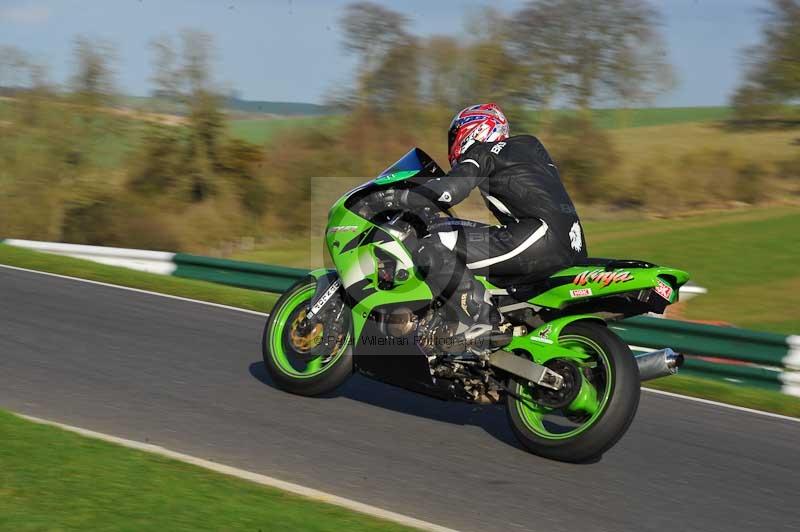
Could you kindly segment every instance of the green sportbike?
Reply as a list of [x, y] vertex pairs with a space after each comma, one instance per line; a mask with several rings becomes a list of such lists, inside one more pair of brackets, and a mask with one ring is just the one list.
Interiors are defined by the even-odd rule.
[[325, 242], [335, 268], [314, 270], [283, 294], [269, 317], [263, 335], [264, 362], [276, 386], [292, 393], [310, 396], [331, 392], [356, 371], [374, 379], [437, 398], [485, 404], [504, 402], [513, 431], [525, 448], [541, 456], [575, 463], [598, 458], [623, 436], [635, 416], [640, 396], [640, 381], [673, 374], [683, 359], [668, 348], [634, 357], [628, 346], [606, 326], [606, 322], [649, 312], [661, 313], [678, 298], [679, 289], [690, 278], [686, 272], [637, 260], [588, 259], [542, 280], [477, 278], [485, 285], [502, 317], [494, 347], [454, 346], [447, 342], [467, 326], [458, 321], [454, 298], [434, 291], [412, 260], [414, 248], [446, 214], [427, 207], [415, 213], [391, 208], [377, 199], [386, 188], [412, 188], [444, 174], [440, 167], [420, 149], [414, 148], [377, 178], [345, 194], [330, 209]]

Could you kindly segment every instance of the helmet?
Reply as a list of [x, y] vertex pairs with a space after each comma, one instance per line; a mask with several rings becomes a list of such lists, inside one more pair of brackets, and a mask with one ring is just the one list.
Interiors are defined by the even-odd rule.
[[459, 157], [475, 142], [492, 142], [506, 139], [509, 135], [508, 121], [498, 105], [491, 103], [470, 106], [457, 113], [451, 122], [448, 134], [448, 157], [451, 165], [455, 164]]

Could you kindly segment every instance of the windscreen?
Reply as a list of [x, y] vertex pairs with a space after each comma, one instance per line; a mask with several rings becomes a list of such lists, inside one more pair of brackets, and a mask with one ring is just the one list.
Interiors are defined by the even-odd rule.
[[379, 184], [385, 184], [406, 179], [414, 176], [422, 170], [425, 165], [420, 159], [419, 153], [423, 153], [416, 148], [413, 148], [396, 162], [383, 171], [374, 181]]

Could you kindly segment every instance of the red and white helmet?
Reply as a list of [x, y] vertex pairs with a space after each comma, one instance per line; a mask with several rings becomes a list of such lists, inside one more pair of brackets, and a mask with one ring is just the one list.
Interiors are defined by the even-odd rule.
[[476, 142], [493, 142], [506, 139], [509, 135], [508, 121], [498, 105], [491, 103], [470, 106], [457, 113], [451, 123], [448, 134], [448, 158], [452, 166], [466, 150]]

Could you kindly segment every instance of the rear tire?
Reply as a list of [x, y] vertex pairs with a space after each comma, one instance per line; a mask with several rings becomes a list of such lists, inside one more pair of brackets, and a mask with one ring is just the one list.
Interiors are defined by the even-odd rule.
[[[262, 350], [265, 367], [277, 387], [291, 393], [307, 396], [314, 396], [331, 392], [343, 383], [353, 373], [353, 365], [349, 313], [349, 309], [344, 308], [344, 338], [331, 353], [324, 353], [309, 361], [313, 347], [304, 353], [298, 350], [292, 342], [292, 326], [298, 315], [305, 312], [316, 290], [316, 280], [312, 277], [307, 277], [294, 284], [277, 301], [266, 323], [262, 337]], [[326, 334], [324, 330], [320, 334]]]
[[[562, 434], [550, 433], [544, 423], [537, 424], [530, 421], [530, 413], [535, 410], [528, 407], [529, 401], [522, 401], [507, 394], [507, 411], [513, 432], [525, 448], [533, 453], [547, 458], [568, 462], [584, 462], [598, 458], [624, 435], [636, 415], [640, 394], [640, 384], [638, 367], [628, 346], [604, 325], [593, 321], [570, 323], [561, 333], [559, 343], [576, 346], [586, 345], [602, 351], [602, 355], [598, 355], [598, 369], [602, 363], [604, 373], [611, 372], [610, 384], [604, 376], [603, 393], [604, 400], [599, 402], [600, 408], [583, 423], [572, 431], [568, 430]], [[519, 395], [525, 395], [531, 388], [526, 384], [510, 378], [508, 387]]]

